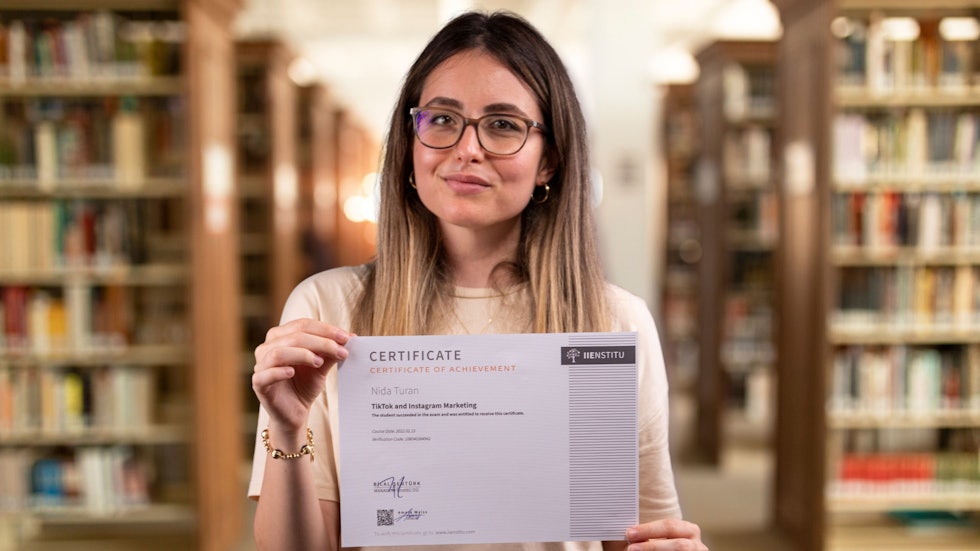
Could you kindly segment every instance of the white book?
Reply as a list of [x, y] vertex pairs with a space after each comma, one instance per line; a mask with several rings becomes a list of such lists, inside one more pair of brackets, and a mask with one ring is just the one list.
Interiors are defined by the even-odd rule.
[[907, 149], [906, 168], [909, 175], [919, 176], [924, 174], [928, 161], [928, 127], [927, 118], [923, 108], [912, 108], [907, 117]]
[[57, 129], [54, 121], [40, 121], [35, 128], [35, 156], [38, 185], [40, 189], [49, 189], [53, 188], [58, 177]]
[[68, 76], [74, 79], [88, 79], [91, 75], [91, 63], [88, 54], [88, 50], [83, 29], [76, 21], [66, 21], [62, 27], [62, 33], [64, 40]]
[[73, 350], [79, 352], [89, 350], [93, 342], [92, 311], [92, 301], [91, 290], [87, 285], [76, 283], [71, 283], [65, 286], [64, 292], [66, 301], [69, 341], [69, 347]]
[[8, 71], [10, 80], [14, 82], [22, 82], [28, 78], [29, 72], [27, 63], [28, 55], [28, 38], [24, 22], [19, 20], [15, 20], [10, 22], [7, 29], [8, 53]]
[[941, 201], [937, 193], [928, 193], [923, 196], [920, 206], [919, 220], [918, 247], [920, 251], [925, 253], [934, 252], [938, 250], [941, 244], [941, 230], [943, 222], [942, 217], [942, 208]]
[[128, 108], [122, 108], [114, 116], [112, 122], [113, 157], [116, 184], [121, 188], [130, 189], [141, 187], [146, 174], [145, 133], [143, 119], [139, 113]]
[[36, 290], [30, 295], [28, 306], [28, 332], [31, 346], [35, 353], [43, 356], [52, 353], [50, 317], [51, 313], [51, 297], [46, 291]]

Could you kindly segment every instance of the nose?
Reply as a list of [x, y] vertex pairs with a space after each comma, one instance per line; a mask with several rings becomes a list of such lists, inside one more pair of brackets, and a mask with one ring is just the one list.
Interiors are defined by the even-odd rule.
[[462, 156], [469, 157], [474, 157], [482, 154], [483, 150], [478, 138], [476, 120], [464, 126], [462, 134], [455, 147], [456, 151]]

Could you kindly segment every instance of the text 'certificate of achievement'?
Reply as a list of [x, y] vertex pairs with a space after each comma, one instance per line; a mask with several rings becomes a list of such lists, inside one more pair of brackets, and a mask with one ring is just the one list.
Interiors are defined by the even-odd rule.
[[638, 489], [636, 333], [565, 333], [557, 334], [469, 335], [400, 337], [354, 337], [348, 342], [349, 357], [339, 366], [339, 468], [343, 546], [365, 546], [601, 540], [624, 540], [626, 529], [638, 521]]

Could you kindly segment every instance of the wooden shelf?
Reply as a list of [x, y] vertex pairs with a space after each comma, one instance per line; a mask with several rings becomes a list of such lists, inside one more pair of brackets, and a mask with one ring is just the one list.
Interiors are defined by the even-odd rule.
[[121, 185], [113, 180], [103, 179], [67, 179], [50, 182], [42, 182], [26, 179], [0, 179], [0, 200], [11, 199], [66, 199], [79, 198], [104, 200], [127, 199], [143, 199], [184, 198], [187, 193], [187, 180], [182, 178], [148, 178], [140, 182], [133, 182], [128, 185]]
[[3, 8], [9, 10], [52, 11], [87, 11], [99, 9], [106, 9], [116, 11], [175, 11], [181, 6], [183, 0], [142, 0], [136, 5], [130, 0], [5, 0]]
[[831, 249], [831, 262], [837, 267], [856, 266], [966, 266], [980, 264], [980, 247], [944, 247], [933, 250], [923, 250], [918, 248], [904, 247], [875, 248], [837, 245]]
[[[922, 64], [897, 66], [902, 54], [883, 56], [892, 43], [873, 35], [879, 17], [908, 16], [920, 18], [921, 37], [906, 50], [946, 59], [937, 20], [948, 15], [977, 17], [978, 0], [774, 0], [785, 28], [779, 57], [780, 121], [779, 149], [786, 152], [784, 179], [807, 184], [780, 188], [780, 203], [785, 206], [780, 250], [778, 318], [794, 322], [780, 326], [777, 459], [774, 506], [775, 524], [803, 551], [829, 551], [839, 549], [980, 549], [978, 485], [944, 487], [941, 478], [925, 478], [915, 492], [879, 481], [904, 476], [898, 464], [914, 455], [938, 458], [946, 454], [973, 456], [976, 444], [966, 444], [980, 425], [980, 412], [972, 409], [938, 409], [955, 399], [971, 404], [968, 389], [980, 343], [980, 328], [971, 309], [930, 300], [938, 296], [961, 300], [980, 265], [980, 250], [958, 233], [939, 247], [841, 245], [847, 243], [887, 242], [900, 231], [883, 229], [863, 240], [856, 223], [872, 229], [882, 219], [853, 207], [866, 198], [873, 207], [887, 194], [934, 197], [942, 209], [979, 192], [978, 173], [971, 163], [938, 147], [938, 143], [954, 143], [949, 129], [963, 113], [975, 115], [980, 105], [974, 66], [968, 74]], [[950, 536], [941, 528], [910, 528], [891, 518], [895, 511], [966, 512], [973, 525]], [[848, 409], [853, 403], [866, 406], [887, 393], [890, 403], [916, 403], [923, 411]], [[955, 274], [958, 293], [926, 289], [925, 282]], [[839, 39], [829, 29], [838, 17], [848, 17], [859, 32]], [[863, 135], [880, 137], [877, 154], [858, 145]], [[900, 201], [894, 212], [916, 216], [914, 201]], [[933, 243], [934, 232], [925, 237], [904, 235], [900, 243]], [[958, 215], [969, 203], [957, 203], [957, 214], [943, 211], [941, 225]], [[912, 87], [913, 73], [930, 86]], [[882, 44], [879, 58], [867, 44]], [[868, 378], [879, 373], [880, 388]], [[906, 381], [906, 387], [891, 385], [891, 381]], [[961, 388], [951, 382], [962, 375]]]
[[[742, 384], [741, 379], [772, 370], [771, 354], [743, 354], [742, 337], [732, 332], [746, 318], [772, 311], [773, 293], [743, 293], [746, 284], [770, 286], [774, 280], [772, 253], [778, 241], [778, 232], [767, 229], [766, 224], [778, 224], [776, 217], [773, 146], [777, 130], [774, 64], [778, 43], [766, 41], [718, 40], [696, 54], [702, 71], [695, 88], [700, 134], [695, 186], [703, 191], [696, 202], [702, 252], [698, 275], [699, 363], [698, 370], [697, 455], [712, 464], [719, 464], [726, 447], [735, 444], [740, 434], [731, 431], [726, 420], [743, 407], [748, 412], [756, 395]], [[762, 338], [772, 343], [772, 332]]]
[[920, 345], [936, 345], [958, 343], [964, 343], [973, 344], [980, 343], [980, 327], [967, 327], [961, 328], [930, 325], [903, 326], [898, 324], [839, 323], [830, 326], [828, 330], [828, 343], [835, 345], [884, 345], [897, 344]]
[[[20, 409], [4, 413], [0, 444], [0, 460], [5, 473], [21, 472], [30, 481], [34, 469], [91, 468], [106, 472], [107, 477], [81, 477], [76, 496], [55, 497], [58, 487], [47, 487], [52, 506], [37, 507], [30, 487], [6, 494], [11, 476], [3, 477], [4, 510], [0, 515], [0, 548], [14, 551], [75, 549], [80, 545], [103, 549], [163, 547], [226, 551], [239, 541], [242, 501], [240, 481], [240, 380], [237, 287], [237, 228], [223, 227], [213, 214], [233, 210], [234, 166], [216, 161], [209, 152], [233, 148], [233, 79], [232, 22], [241, 0], [4, 0], [0, 10], [5, 29], [21, 20], [29, 40], [65, 40], [67, 25], [91, 15], [125, 43], [122, 24], [153, 20], [181, 35], [162, 40], [158, 58], [92, 57], [88, 68], [40, 54], [0, 64], [13, 68], [0, 79], [0, 116], [3, 120], [5, 164], [0, 171], [0, 202], [24, 228], [4, 224], [1, 247], [9, 247], [11, 231], [31, 246], [9, 254], [12, 264], [0, 267], [0, 286], [11, 309], [50, 308], [53, 340], [65, 333], [77, 338], [75, 347], [37, 351], [13, 345], [46, 333], [36, 325], [20, 324], [0, 353], [0, 378]], [[148, 494], [146, 505], [75, 506], [83, 502], [124, 502], [113, 481], [145, 468], [154, 475], [139, 492]], [[84, 258], [85, 266], [59, 266], [60, 258]], [[145, 392], [153, 397], [153, 404], [143, 401], [129, 414], [131, 403]], [[136, 467], [122, 467], [131, 449]], [[69, 430], [49, 430], [73, 424], [93, 426]], [[45, 34], [37, 34], [37, 20], [45, 20]], [[49, 251], [34, 245], [51, 242]]]
[[831, 410], [828, 414], [828, 428], [832, 429], [897, 428], [938, 428], [971, 427], [980, 426], [980, 410], [949, 410], [914, 412], [898, 410], [884, 410], [880, 412], [859, 412], [840, 410]]
[[122, 429], [88, 427], [74, 431], [57, 432], [35, 431], [14, 431], [10, 432], [0, 431], [0, 445], [29, 447], [72, 446], [141, 445], [181, 444], [190, 442], [191, 434], [186, 427], [175, 425], [157, 425]]
[[49, 77], [41, 79], [28, 79], [20, 82], [7, 79], [0, 79], [0, 97], [47, 98], [146, 96], [176, 96], [185, 92], [186, 84], [181, 77], [146, 76], [142, 77], [114, 77], [95, 77], [87, 79]]
[[879, 111], [892, 108], [907, 107], [926, 107], [931, 108], [954, 107], [975, 107], [980, 106], [980, 89], [971, 88], [949, 88], [938, 87], [871, 91], [864, 87], [850, 86], [839, 86], [835, 92], [837, 109], [862, 109]]
[[980, 497], [977, 490], [939, 490], [916, 493], [897, 490], [882, 490], [878, 493], [866, 492], [829, 492], [827, 503], [828, 510], [834, 513], [853, 513], [902, 510], [921, 511], [980, 510]]
[[26, 365], [37, 367], [70, 365], [74, 367], [84, 368], [116, 363], [141, 366], [164, 365], [181, 365], [188, 361], [189, 347], [180, 345], [165, 344], [161, 345], [143, 345], [121, 346], [114, 348], [99, 348], [91, 350], [74, 352], [70, 351], [53, 351], [44, 354], [31, 351], [0, 350], [0, 360], [14, 367]]
[[150, 265], [121, 265], [68, 267], [49, 270], [14, 272], [0, 271], [0, 285], [23, 284], [50, 286], [69, 284], [109, 285], [150, 286], [162, 286], [187, 284], [190, 270], [183, 264], [152, 264]]

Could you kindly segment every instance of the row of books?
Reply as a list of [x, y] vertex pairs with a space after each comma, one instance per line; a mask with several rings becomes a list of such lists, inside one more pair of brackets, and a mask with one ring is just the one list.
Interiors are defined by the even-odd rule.
[[736, 184], [740, 182], [755, 183], [762, 185], [768, 184], [770, 180], [772, 160], [771, 150], [772, 138], [770, 129], [762, 126], [751, 125], [740, 129], [729, 129], [724, 138], [722, 155], [723, 169], [726, 179]]
[[[737, 319], [727, 318], [721, 347], [720, 356], [728, 371], [741, 371], [758, 368], [769, 368], [775, 364], [775, 348], [773, 342], [773, 336], [769, 328], [771, 320], [771, 314], [760, 307], [749, 315]], [[733, 328], [733, 322], [744, 321], [748, 323], [746, 327]]]
[[956, 89], [976, 83], [977, 61], [976, 40], [958, 39], [953, 36], [944, 36], [940, 31], [941, 20], [934, 19], [920, 19], [913, 24], [918, 32], [902, 37], [889, 32], [889, 24], [880, 12], [875, 12], [867, 19], [853, 17], [839, 18], [831, 27], [837, 39], [837, 78], [842, 85], [865, 87], [874, 92], [897, 90], [929, 89], [938, 87]]
[[161, 130], [155, 128], [152, 145], [147, 138], [147, 121], [156, 122], [152, 104], [143, 110], [135, 98], [126, 97], [98, 100], [87, 99], [34, 101], [19, 114], [9, 107], [3, 130], [0, 134], [0, 179], [38, 180], [39, 186], [51, 185], [60, 180], [103, 180], [125, 188], [138, 187], [147, 175], [148, 150], [161, 150]]
[[76, 79], [127, 78], [178, 74], [180, 69], [179, 62], [185, 31], [182, 23], [175, 20], [129, 19], [105, 9], [72, 15], [68, 18], [56, 18], [53, 13], [41, 17], [29, 15], [0, 22], [0, 78], [6, 78], [15, 83], [34, 78], [72, 78]]
[[24, 449], [0, 449], [0, 511], [20, 511], [27, 510], [44, 511], [70, 510], [81, 511], [94, 516], [107, 515], [146, 506], [150, 503], [150, 487], [153, 476], [148, 461], [129, 446], [102, 447], [86, 446], [77, 448], [72, 454], [47, 454], [37, 457], [32, 451]]
[[779, 199], [777, 193], [770, 189], [747, 194], [740, 194], [733, 190], [728, 199], [728, 209], [730, 213], [730, 232], [728, 236], [728, 244], [737, 248], [740, 241], [744, 240], [751, 244], [764, 247], [773, 246], [778, 239], [779, 217]]
[[833, 174], [838, 181], [859, 182], [878, 177], [902, 178], [967, 175], [976, 178], [980, 173], [980, 126], [977, 112], [972, 110], [911, 108], [907, 110], [890, 110], [870, 113], [842, 112], [835, 117], [833, 127]]
[[833, 243], [837, 246], [865, 248], [870, 251], [901, 247], [913, 248], [924, 253], [934, 252], [945, 247], [980, 247], [980, 193], [966, 192], [949, 193], [881, 191], [867, 192], [837, 193], [833, 195], [832, 218]]
[[770, 65], [759, 65], [732, 63], [725, 67], [722, 77], [724, 92], [724, 100], [723, 109], [727, 120], [738, 121], [748, 119], [772, 118], [775, 113], [775, 73]]
[[146, 430], [152, 425], [155, 417], [153, 412], [156, 382], [151, 368], [118, 365], [80, 368], [63, 367], [39, 368], [35, 366], [4, 367], [0, 364], [0, 440], [6, 435], [39, 432], [47, 436], [78, 435], [99, 431], [106, 433]]
[[12, 274], [28, 272], [49, 271], [64, 268], [130, 265], [140, 263], [145, 260], [144, 236], [138, 235], [145, 208], [136, 200], [99, 201], [77, 200], [34, 201], [29, 200], [0, 201], [0, 273]]
[[980, 267], [964, 265], [958, 266], [899, 266], [893, 267], [843, 268], [838, 271], [839, 282], [836, 310], [832, 314], [832, 321], [836, 326], [858, 328], [862, 326], [905, 328], [912, 330], [972, 330], [980, 326]]
[[884, 454], [848, 454], [839, 459], [835, 476], [829, 483], [830, 494], [847, 495], [874, 493], [910, 494], [952, 492], [972, 495], [980, 491], [980, 465], [978, 461], [978, 453], [968, 452], [906, 453]]
[[975, 411], [980, 415], [980, 345], [933, 347], [896, 345], [883, 347], [851, 346], [838, 348], [834, 353], [829, 406], [833, 412], [889, 415], [902, 413], [923, 415], [954, 411]]
[[76, 353], [102, 349], [118, 349], [133, 341], [134, 305], [131, 287], [117, 285], [93, 286], [72, 283], [61, 287], [41, 288], [13, 285], [0, 288], [0, 319], [2, 326], [0, 333], [0, 353], [15, 354], [29, 352], [37, 356], [60, 355], [67, 352]]

